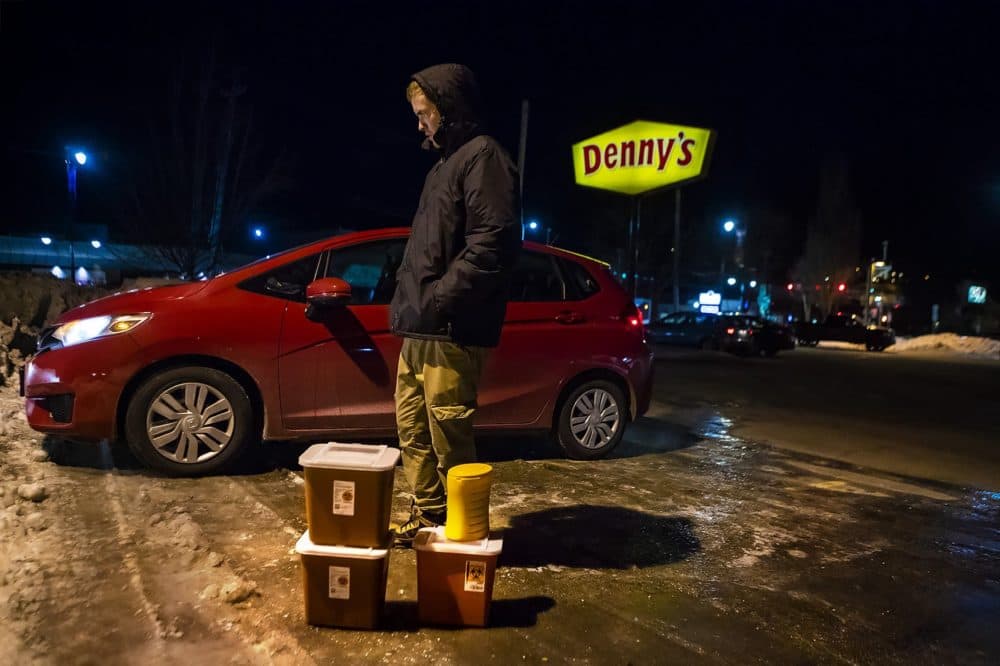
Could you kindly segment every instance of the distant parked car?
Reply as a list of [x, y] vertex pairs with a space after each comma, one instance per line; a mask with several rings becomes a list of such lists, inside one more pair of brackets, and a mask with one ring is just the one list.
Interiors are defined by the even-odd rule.
[[799, 344], [805, 346], [815, 346], [821, 341], [836, 341], [863, 344], [868, 351], [882, 351], [895, 343], [895, 335], [892, 329], [874, 326], [867, 327], [858, 319], [840, 315], [829, 315], [822, 325], [802, 322], [796, 327], [796, 334]]
[[697, 347], [708, 350], [719, 348], [717, 324], [719, 320], [719, 315], [696, 312], [674, 312], [660, 317], [647, 326], [647, 336], [650, 341], [658, 344], [679, 345]]
[[795, 349], [795, 336], [790, 328], [752, 315], [727, 315], [719, 318], [718, 327], [718, 349], [743, 355], [762, 355], [773, 357], [783, 350]]
[[[26, 364], [23, 385], [28, 423], [34, 430], [86, 441], [125, 441], [143, 463], [176, 476], [220, 471], [260, 439], [318, 441], [340, 438], [387, 438], [395, 436], [394, 381], [401, 340], [389, 332], [388, 308], [409, 229], [389, 229], [342, 235], [281, 253], [207, 281], [120, 293], [69, 310], [41, 334], [37, 354]], [[500, 344], [487, 362], [479, 395], [476, 429], [496, 431], [540, 431], [550, 433], [571, 458], [590, 459], [604, 456], [620, 442], [628, 423], [648, 410], [654, 368], [638, 309], [602, 263], [555, 248], [526, 242], [512, 276], [510, 299]]]

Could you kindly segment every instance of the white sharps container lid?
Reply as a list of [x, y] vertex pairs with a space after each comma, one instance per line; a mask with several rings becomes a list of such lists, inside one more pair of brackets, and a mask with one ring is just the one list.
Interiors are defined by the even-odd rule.
[[400, 453], [398, 449], [383, 445], [347, 444], [329, 442], [311, 446], [300, 456], [299, 461], [300, 466], [313, 468], [346, 469], [380, 471], [393, 468], [399, 459]]

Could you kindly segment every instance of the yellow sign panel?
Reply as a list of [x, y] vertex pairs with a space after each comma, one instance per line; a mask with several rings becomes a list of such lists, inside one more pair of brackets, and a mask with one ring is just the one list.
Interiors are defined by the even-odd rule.
[[573, 145], [573, 155], [576, 183], [580, 185], [636, 195], [698, 178], [706, 173], [713, 134], [709, 129], [642, 121], [636, 121]]

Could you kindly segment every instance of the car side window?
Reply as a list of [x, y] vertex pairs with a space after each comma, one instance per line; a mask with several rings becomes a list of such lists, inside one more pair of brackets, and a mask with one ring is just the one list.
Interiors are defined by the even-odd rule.
[[597, 293], [600, 289], [599, 284], [597, 282], [584, 266], [572, 260], [560, 258], [559, 264], [566, 279], [568, 290], [568, 295], [571, 300], [583, 300]]
[[674, 326], [682, 324], [684, 321], [685, 316], [684, 313], [672, 313], [661, 317], [660, 322], [666, 325]]
[[262, 274], [248, 279], [238, 284], [239, 288], [256, 293], [297, 302], [306, 302], [305, 294], [307, 285], [315, 279], [320, 252], [292, 262], [287, 263]]
[[369, 242], [331, 250], [328, 255], [323, 272], [323, 277], [339, 277], [351, 285], [352, 293], [350, 305], [382, 305], [390, 303], [396, 287], [396, 271], [401, 262], [406, 242], [405, 238]]
[[553, 257], [547, 254], [525, 250], [521, 250], [512, 272], [510, 296], [510, 301], [521, 302], [546, 302], [566, 300], [566, 286], [559, 273]]

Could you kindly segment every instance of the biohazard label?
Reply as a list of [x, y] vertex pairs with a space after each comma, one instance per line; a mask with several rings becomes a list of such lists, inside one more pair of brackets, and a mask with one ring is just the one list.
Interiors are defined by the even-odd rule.
[[335, 480], [333, 488], [333, 514], [351, 516], [355, 515], [355, 483], [352, 481], [339, 481]]
[[350, 569], [347, 567], [341, 567], [329, 566], [329, 598], [346, 600], [350, 598]]
[[464, 590], [468, 592], [484, 592], [485, 588], [486, 568], [486, 561], [477, 561], [467, 560], [465, 568], [465, 573]]

